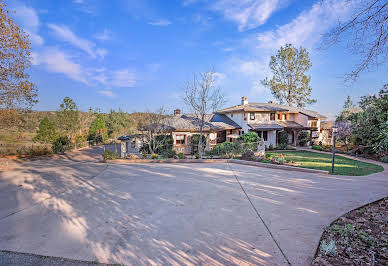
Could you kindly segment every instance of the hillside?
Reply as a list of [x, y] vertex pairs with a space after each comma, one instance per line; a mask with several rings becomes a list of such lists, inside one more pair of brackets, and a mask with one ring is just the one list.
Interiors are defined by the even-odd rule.
[[[23, 146], [28, 147], [34, 145], [39, 145], [38, 143], [34, 143], [32, 140], [35, 135], [38, 128], [40, 120], [47, 116], [54, 124], [56, 120], [56, 111], [32, 111], [21, 115], [20, 114], [21, 123], [20, 121], [21, 127], [13, 126], [6, 126], [2, 125], [0, 128], [0, 154], [2, 150], [11, 148], [16, 149]], [[114, 139], [121, 135], [125, 134], [136, 133], [137, 126], [144, 116], [144, 113], [124, 113], [126, 126], [125, 126], [116, 132], [112, 132], [110, 137]], [[89, 128], [96, 114], [89, 112], [80, 112], [80, 125], [81, 131]], [[103, 114], [105, 118], [108, 118], [109, 114]]]

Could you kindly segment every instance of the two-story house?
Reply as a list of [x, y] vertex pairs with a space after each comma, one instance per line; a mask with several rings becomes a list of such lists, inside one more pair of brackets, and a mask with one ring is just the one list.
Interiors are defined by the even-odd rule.
[[[242, 134], [252, 131], [256, 132], [264, 139], [266, 147], [272, 144], [275, 148], [278, 144], [278, 133], [285, 130], [288, 134], [289, 144], [296, 146], [298, 143], [298, 136], [300, 132], [306, 130], [310, 132], [310, 140], [315, 139], [319, 141], [321, 120], [326, 118], [314, 111], [272, 103], [249, 103], [247, 97], [242, 97], [241, 104], [223, 109], [206, 116], [203, 132], [206, 139], [206, 149], [210, 149], [218, 143], [235, 141]], [[173, 149], [177, 151], [186, 154], [192, 153], [193, 145], [191, 139], [194, 134], [199, 134], [200, 128], [200, 120], [193, 115], [187, 114], [181, 114], [180, 110], [176, 109], [173, 116], [169, 116], [165, 121], [171, 129], [170, 133], [173, 138]]]
[[252, 131], [257, 132], [264, 140], [266, 145], [272, 144], [273, 146], [277, 146], [278, 142], [278, 132], [285, 130], [288, 134], [289, 143], [296, 146], [299, 133], [304, 130], [310, 131], [310, 139], [318, 137], [320, 126], [320, 121], [325, 117], [314, 111], [288, 106], [277, 104], [272, 102], [264, 103], [248, 103], [248, 97], [242, 97], [241, 104], [223, 109], [215, 113], [225, 115], [241, 127], [240, 132], [232, 131], [227, 131], [225, 135], [233, 138], [227, 138], [226, 141], [232, 141], [236, 134], [239, 135]]

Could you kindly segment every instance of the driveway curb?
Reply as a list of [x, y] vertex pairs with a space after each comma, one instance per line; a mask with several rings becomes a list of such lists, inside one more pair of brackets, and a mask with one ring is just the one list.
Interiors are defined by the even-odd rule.
[[284, 170], [295, 171], [310, 173], [323, 174], [327, 174], [330, 172], [323, 170], [311, 169], [291, 166], [266, 163], [250, 161], [243, 160], [229, 159], [170, 159], [164, 160], [142, 159], [127, 160], [125, 159], [119, 159], [115, 160], [109, 161], [109, 163], [116, 164], [127, 164], [150, 163], [232, 163], [252, 166]]

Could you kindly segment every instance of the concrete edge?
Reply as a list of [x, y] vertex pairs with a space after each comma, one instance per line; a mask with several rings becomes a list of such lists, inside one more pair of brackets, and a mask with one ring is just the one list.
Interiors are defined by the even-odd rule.
[[108, 161], [109, 163], [118, 164], [124, 164], [143, 163], [227, 163], [229, 159], [167, 159], [163, 160], [155, 159], [115, 159], [117, 160], [112, 160]]
[[132, 160], [126, 159], [118, 159], [112, 160], [107, 162], [114, 164], [127, 164], [150, 163], [232, 163], [252, 166], [268, 168], [286, 170], [296, 171], [303, 172], [321, 174], [327, 174], [330, 172], [323, 170], [312, 169], [290, 166], [286, 165], [282, 165], [267, 163], [258, 162], [242, 160], [230, 159], [168, 159], [164, 160], [148, 159], [136, 159]]
[[324, 170], [312, 169], [307, 168], [297, 167], [286, 165], [282, 165], [267, 163], [258, 162], [242, 160], [229, 159], [228, 161], [232, 163], [247, 165], [260, 167], [276, 169], [286, 170], [303, 172], [321, 174], [329, 174], [329, 172]]

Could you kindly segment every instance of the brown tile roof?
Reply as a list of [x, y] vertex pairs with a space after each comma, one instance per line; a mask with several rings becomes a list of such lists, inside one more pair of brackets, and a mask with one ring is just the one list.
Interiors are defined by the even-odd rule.
[[283, 105], [278, 104], [274, 103], [249, 103], [245, 105], [238, 105], [230, 107], [217, 111], [217, 113], [222, 113], [220, 114], [226, 113], [243, 111], [248, 112], [267, 112], [272, 111], [294, 113], [301, 113], [314, 118], [320, 118], [322, 119], [327, 117], [321, 115], [315, 111], [303, 109], [301, 108]]
[[[184, 114], [186, 115], [174, 116], [169, 117], [164, 121], [167, 125], [173, 128], [173, 131], [200, 131], [200, 119], [196, 117], [192, 114]], [[205, 116], [205, 124], [203, 130], [206, 131], [213, 131], [231, 129], [237, 129], [242, 128], [232, 120], [225, 115], [221, 114], [210, 114]]]
[[252, 129], [257, 130], [281, 130], [285, 128], [300, 129], [307, 129], [307, 127], [303, 127], [303, 126], [295, 122], [291, 121], [269, 121], [271, 122], [260, 123], [248, 124]]

